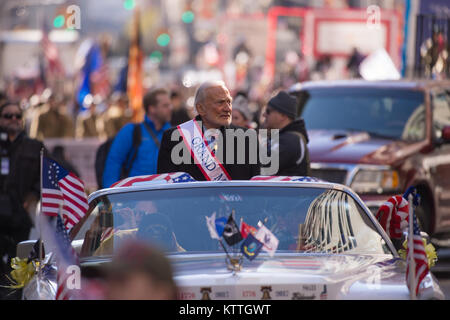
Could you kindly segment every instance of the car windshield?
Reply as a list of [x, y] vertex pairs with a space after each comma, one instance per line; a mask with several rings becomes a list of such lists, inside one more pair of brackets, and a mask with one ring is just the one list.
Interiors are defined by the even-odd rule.
[[403, 89], [355, 88], [318, 88], [300, 92], [300, 109], [308, 130], [329, 130], [358, 131], [366, 132], [375, 137], [413, 141], [422, 140], [425, 136], [425, 120], [424, 97], [423, 92]]
[[[93, 202], [87, 218], [76, 239], [84, 240], [81, 249], [81, 256], [111, 256], [125, 240], [132, 238], [150, 242], [171, 253], [190, 253], [223, 252], [218, 240], [212, 239], [208, 230], [205, 217], [216, 214], [216, 219], [223, 217], [228, 218], [233, 211], [238, 226], [242, 221], [257, 228], [258, 221], [263, 222], [279, 240], [278, 252], [317, 252], [340, 253], [345, 251], [360, 253], [391, 253], [373, 224], [359, 205], [348, 193], [333, 189], [297, 187], [263, 187], [259, 186], [245, 187], [228, 187], [188, 188], [126, 192], [100, 196]], [[230, 248], [231, 253], [239, 250], [241, 242]]]

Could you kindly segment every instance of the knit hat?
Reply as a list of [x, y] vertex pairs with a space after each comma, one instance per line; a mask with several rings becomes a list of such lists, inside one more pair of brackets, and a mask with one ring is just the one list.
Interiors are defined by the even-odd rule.
[[284, 114], [290, 117], [291, 118], [295, 119], [297, 115], [297, 99], [293, 96], [289, 95], [288, 93], [284, 91], [280, 91], [277, 95], [273, 97], [269, 100], [268, 105], [279, 112]]
[[248, 107], [248, 101], [244, 96], [240, 95], [233, 100], [232, 109], [239, 111], [245, 117], [247, 121], [251, 121], [252, 119], [252, 114]]

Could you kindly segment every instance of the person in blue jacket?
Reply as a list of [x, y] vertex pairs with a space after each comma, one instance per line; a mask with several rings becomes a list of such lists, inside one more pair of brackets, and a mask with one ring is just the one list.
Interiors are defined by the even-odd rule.
[[[131, 164], [128, 176], [134, 176], [154, 174], [157, 172], [157, 165], [159, 146], [162, 138], [163, 132], [171, 127], [170, 123], [172, 111], [172, 106], [169, 93], [166, 89], [156, 89], [146, 94], [143, 99], [143, 105], [145, 112], [145, 118], [143, 122], [139, 124], [141, 132], [141, 142], [137, 150], [137, 154]], [[122, 128], [116, 136], [112, 144], [107, 157], [103, 174], [103, 187], [109, 187], [114, 183], [120, 180], [122, 167], [125, 162], [130, 163], [132, 156], [134, 128], [135, 124], [129, 123]]]

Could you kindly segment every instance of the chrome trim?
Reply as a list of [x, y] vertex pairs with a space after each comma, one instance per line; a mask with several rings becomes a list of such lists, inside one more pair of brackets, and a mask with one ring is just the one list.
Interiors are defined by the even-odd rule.
[[349, 186], [349, 176], [353, 177], [352, 173], [357, 165], [353, 164], [335, 163], [321, 163], [315, 162], [310, 164], [310, 168], [313, 169], [317, 170], [324, 169], [333, 169], [344, 170], [346, 171], [346, 175], [344, 181], [345, 184]]
[[365, 201], [366, 206], [369, 207], [379, 207], [385, 203], [385, 201], [379, 200], [368, 200], [370, 201]]
[[370, 170], [374, 171], [389, 170], [396, 170], [391, 167], [392, 166], [384, 165], [358, 164], [333, 163], [332, 163], [314, 163], [310, 164], [311, 169], [329, 169], [327, 168], [334, 169], [347, 170], [347, 175], [345, 181], [345, 185], [350, 187], [357, 173], [362, 170], [370, 171]]

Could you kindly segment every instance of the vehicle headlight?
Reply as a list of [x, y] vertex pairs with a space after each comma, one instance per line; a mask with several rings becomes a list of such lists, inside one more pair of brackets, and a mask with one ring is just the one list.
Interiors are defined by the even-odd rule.
[[358, 170], [351, 184], [351, 188], [358, 193], [382, 193], [398, 191], [399, 187], [399, 175], [396, 170], [388, 169], [368, 169], [365, 168]]

